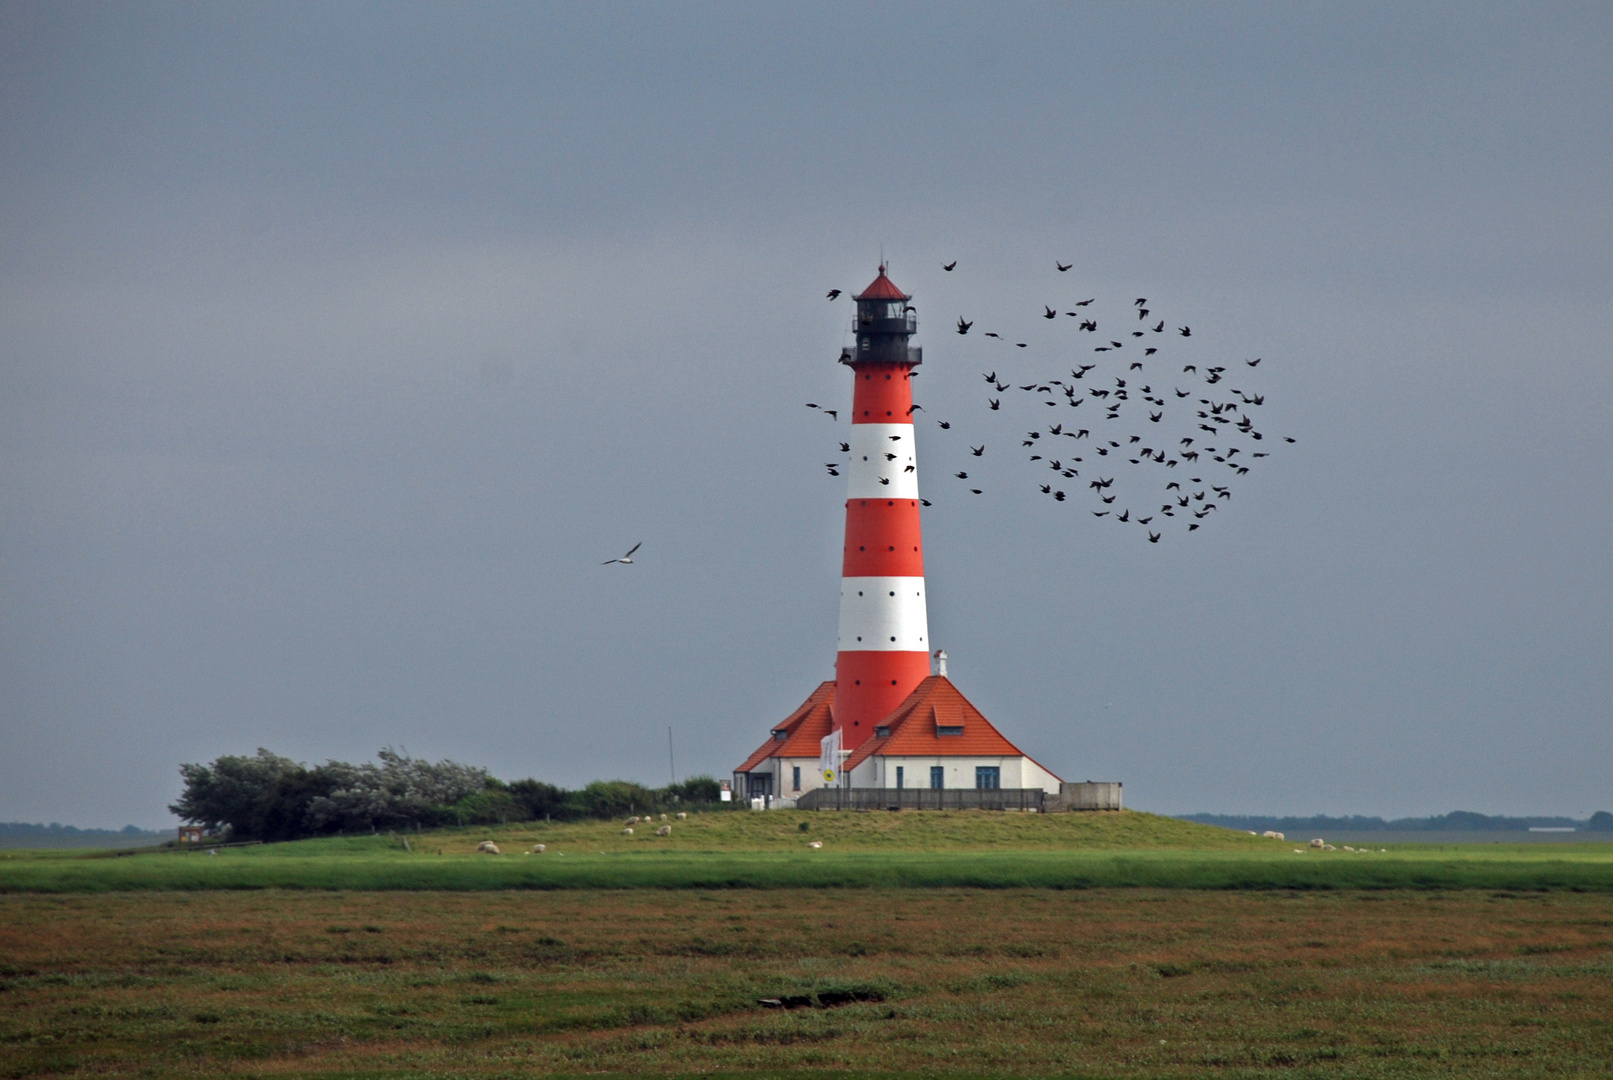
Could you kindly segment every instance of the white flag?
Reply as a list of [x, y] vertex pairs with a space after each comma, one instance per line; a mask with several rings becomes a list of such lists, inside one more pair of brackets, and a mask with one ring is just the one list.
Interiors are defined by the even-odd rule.
[[824, 786], [833, 786], [838, 782], [841, 762], [842, 731], [838, 728], [820, 740], [820, 775]]

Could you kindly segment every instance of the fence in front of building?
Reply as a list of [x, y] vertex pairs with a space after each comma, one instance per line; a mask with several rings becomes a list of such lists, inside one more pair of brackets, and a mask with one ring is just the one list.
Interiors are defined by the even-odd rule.
[[796, 802], [796, 808], [807, 810], [889, 810], [894, 809], [917, 810], [967, 809], [1044, 811], [1049, 797], [1043, 789], [900, 788], [816, 788], [801, 795]]

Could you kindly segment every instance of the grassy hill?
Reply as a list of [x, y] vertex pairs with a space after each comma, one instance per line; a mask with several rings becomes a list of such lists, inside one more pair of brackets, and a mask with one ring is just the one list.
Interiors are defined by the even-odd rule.
[[[1312, 851], [1295, 845], [1143, 813], [1032, 815], [972, 811], [919, 813], [818, 813], [780, 811], [709, 813], [671, 821], [671, 836], [655, 836], [659, 818], [625, 833], [620, 822], [538, 823], [410, 834], [336, 838], [208, 850], [0, 853], [0, 892], [257, 889], [443, 890], [685, 888], [708, 889], [844, 888], [1092, 888], [1109, 886], [1223, 889], [1444, 888], [1559, 888], [1613, 891], [1613, 845], [1486, 845], [1482, 851], [1405, 844], [1388, 851]], [[477, 854], [476, 845], [485, 839], [498, 843], [503, 855]]]

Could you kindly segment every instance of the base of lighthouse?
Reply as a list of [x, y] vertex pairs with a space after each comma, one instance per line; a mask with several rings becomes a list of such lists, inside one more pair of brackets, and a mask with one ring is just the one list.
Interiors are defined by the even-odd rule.
[[873, 734], [854, 749], [845, 752], [834, 783], [826, 785], [822, 772], [821, 743], [834, 730], [835, 681], [824, 681], [802, 705], [772, 729], [770, 738], [734, 771], [734, 787], [741, 797], [761, 801], [764, 806], [801, 806], [805, 808], [910, 808], [1057, 809], [1070, 785], [1017, 748], [943, 675], [929, 675], [874, 726]]

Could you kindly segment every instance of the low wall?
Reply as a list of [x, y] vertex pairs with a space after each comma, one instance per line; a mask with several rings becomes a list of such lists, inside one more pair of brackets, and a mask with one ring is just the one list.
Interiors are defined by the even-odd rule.
[[1062, 782], [1055, 804], [1049, 809], [1075, 811], [1122, 810], [1122, 782], [1088, 782]]

